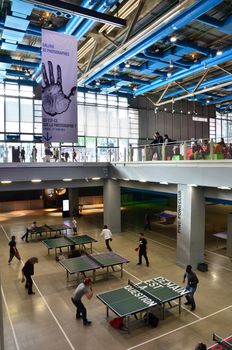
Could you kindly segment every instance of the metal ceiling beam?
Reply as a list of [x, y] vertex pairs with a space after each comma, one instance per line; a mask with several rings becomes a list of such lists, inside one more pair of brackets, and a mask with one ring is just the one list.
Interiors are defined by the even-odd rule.
[[183, 1], [185, 2], [180, 2], [175, 8], [166, 13], [149, 26], [132, 38], [125, 44], [92, 69], [89, 73], [84, 76], [79, 80], [79, 84], [83, 84], [88, 83], [99, 78], [116, 66], [148, 48], [156, 42], [165, 38], [173, 33], [173, 28], [174, 26], [176, 31], [186, 25], [214, 7], [220, 4], [224, 0], [188, 0]]
[[230, 95], [214, 100], [210, 101], [212, 102], [207, 103], [207, 105], [219, 103], [225, 102], [232, 101], [232, 95]]
[[159, 104], [162, 99], [166, 93], [171, 84], [168, 84], [163, 92], [157, 101], [156, 104]]
[[209, 70], [206, 70], [203, 75], [198, 82], [193, 90], [193, 94], [195, 92], [204, 80], [206, 76], [207, 75]]
[[118, 27], [125, 27], [126, 25], [126, 20], [109, 15], [102, 13], [100, 13], [96, 11], [68, 3], [58, 0], [25, 0], [23, 1], [28, 2], [37, 5], [44, 5], [54, 10], [63, 11], [66, 13], [70, 14], [75, 16], [78, 15], [91, 20], [97, 21], [97, 22], [109, 24]]
[[121, 44], [122, 45], [127, 42], [135, 25], [142, 10], [145, 2], [145, 0], [140, 0], [140, 2], [133, 19], [124, 38]]
[[209, 91], [213, 91], [213, 90], [221, 88], [231, 84], [231, 82], [224, 82], [226, 83], [219, 84], [219, 85], [204, 89], [196, 91], [195, 93], [192, 92], [176, 98], [174, 99], [168, 100], [163, 102], [157, 103], [157, 106], [166, 105], [164, 104], [172, 103], [173, 101], [175, 102], [179, 100], [185, 99], [189, 97], [194, 97], [194, 96], [199, 94], [203, 94]]

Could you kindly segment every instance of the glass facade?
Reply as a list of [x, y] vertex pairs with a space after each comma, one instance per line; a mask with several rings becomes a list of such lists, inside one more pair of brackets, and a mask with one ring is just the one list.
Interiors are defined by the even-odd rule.
[[[59, 148], [59, 160], [62, 160], [62, 154], [69, 154], [68, 161], [72, 160], [73, 152], [77, 153], [76, 160], [81, 161], [124, 161], [128, 160], [128, 153], [129, 143], [138, 144], [139, 133], [138, 110], [129, 108], [127, 98], [114, 96], [78, 92], [77, 97], [78, 113], [77, 117], [78, 123], [78, 132], [75, 144], [52, 144], [51, 149]], [[33, 91], [33, 87], [14, 84], [0, 84], [0, 162], [13, 161], [21, 157], [12, 156], [24, 146], [26, 157], [25, 161], [32, 161], [32, 155], [31, 154], [33, 145], [36, 145], [37, 151], [37, 161], [45, 161], [44, 152], [44, 146], [42, 142], [42, 105], [41, 100], [34, 99]]]

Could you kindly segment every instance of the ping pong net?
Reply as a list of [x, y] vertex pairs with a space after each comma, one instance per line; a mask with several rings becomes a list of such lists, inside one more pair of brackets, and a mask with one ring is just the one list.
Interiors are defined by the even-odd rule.
[[160, 305], [162, 302], [162, 300], [150, 293], [146, 291], [141, 287], [130, 280], [128, 278], [128, 284], [133, 287], [133, 288], [137, 290], [157, 303], [158, 304]]
[[214, 332], [213, 334], [213, 341], [216, 341], [217, 344], [221, 345], [222, 349], [229, 350], [231, 350], [232, 348], [232, 344], [228, 342], [227, 341], [227, 340], [222, 338], [216, 334]]

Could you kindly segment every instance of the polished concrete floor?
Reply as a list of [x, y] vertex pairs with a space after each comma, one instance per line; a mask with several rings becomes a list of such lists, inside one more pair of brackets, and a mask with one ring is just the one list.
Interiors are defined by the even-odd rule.
[[[196, 296], [197, 307], [195, 311], [191, 312], [188, 307], [183, 306], [181, 315], [178, 314], [178, 308], [167, 310], [165, 320], [160, 320], [158, 328], [150, 328], [142, 321], [136, 321], [132, 319], [130, 333], [112, 328], [106, 318], [106, 307], [94, 296], [98, 293], [126, 285], [129, 278], [135, 281], [145, 280], [152, 277], [163, 276], [181, 285], [184, 270], [175, 264], [176, 244], [176, 230], [175, 225], [163, 225], [153, 222], [151, 231], [146, 231], [150, 267], [143, 265], [137, 266], [137, 255], [135, 248], [138, 242], [138, 233], [142, 230], [144, 213], [139, 209], [123, 210], [123, 232], [114, 235], [112, 245], [114, 251], [130, 260], [125, 266], [123, 279], [118, 274], [114, 274], [107, 280], [100, 275], [93, 287], [94, 295], [92, 300], [83, 299], [88, 311], [88, 317], [92, 322], [92, 326], [84, 327], [81, 321], [75, 319], [75, 310], [70, 299], [77, 283], [73, 280], [67, 284], [65, 272], [60, 264], [55, 261], [53, 252], [48, 256], [46, 247], [41, 243], [40, 239], [35, 239], [27, 243], [20, 239], [26, 228], [35, 219], [39, 225], [57, 223], [71, 223], [71, 218], [63, 219], [60, 213], [53, 210], [41, 211], [21, 211], [0, 214], [0, 257], [3, 298], [3, 310], [5, 349], [10, 350], [16, 349], [27, 350], [67, 350], [71, 349], [80, 350], [100, 350], [159, 349], [186, 350], [194, 349], [198, 342], [203, 342], [209, 345], [213, 344], [212, 337], [214, 331], [224, 338], [232, 334], [232, 262], [225, 254], [225, 242], [216, 240], [211, 234], [226, 229], [226, 215], [231, 211], [231, 207], [219, 206], [207, 206], [206, 211], [206, 241], [205, 260], [209, 265], [209, 272], [196, 271], [200, 281]], [[8, 267], [8, 242], [11, 235], [17, 235], [17, 246], [24, 262], [31, 256], [39, 257], [39, 263], [35, 265], [34, 286], [35, 295], [27, 295], [24, 286], [20, 281], [22, 264], [15, 259]], [[88, 234], [98, 240], [93, 247], [95, 252], [101, 252], [106, 251], [103, 239], [99, 236], [103, 222], [103, 216], [101, 210], [88, 210], [78, 221], [78, 234]], [[114, 314], [110, 313], [110, 319], [115, 318]]]

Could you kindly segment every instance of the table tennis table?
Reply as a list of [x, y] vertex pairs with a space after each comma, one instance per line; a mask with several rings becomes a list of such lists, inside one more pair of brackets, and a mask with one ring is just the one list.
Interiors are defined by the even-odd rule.
[[106, 269], [106, 274], [108, 279], [109, 275], [109, 268], [112, 268], [113, 273], [117, 271], [114, 267], [119, 265], [122, 279], [123, 275], [123, 264], [129, 262], [129, 260], [119, 255], [114, 252], [109, 252], [105, 253], [101, 253], [92, 255], [85, 255], [78, 257], [61, 260], [60, 263], [66, 270], [67, 278], [68, 281], [71, 274], [77, 274], [78, 278], [80, 272], [85, 276], [86, 271], [92, 271], [92, 281], [95, 282], [96, 278], [96, 270], [101, 269]]
[[[129, 324], [130, 316], [134, 315], [136, 319], [138, 319], [137, 314], [140, 313], [140, 319], [142, 318], [142, 314], [144, 311], [148, 317], [148, 311], [157, 306], [161, 307], [163, 319], [165, 318], [165, 304], [168, 303], [170, 308], [178, 306], [180, 315], [181, 311], [181, 298], [190, 293], [187, 289], [176, 284], [161, 276], [159, 277], [150, 279], [136, 284], [129, 281], [127, 286], [95, 295], [106, 305], [106, 317], [109, 318], [109, 309], [119, 317], [124, 318], [125, 326], [129, 333]], [[178, 303], [172, 304], [170, 303], [175, 300], [178, 300]]]
[[93, 238], [87, 235], [79, 235], [77, 236], [71, 236], [67, 237], [65, 236], [57, 238], [52, 238], [43, 240], [42, 242], [48, 249], [48, 253], [49, 255], [51, 249], [55, 249], [55, 257], [57, 257], [57, 250], [63, 248], [67, 247], [68, 251], [69, 250], [74, 246], [79, 246], [79, 249], [83, 249], [86, 250], [86, 245], [89, 244], [91, 253], [92, 253], [92, 243], [98, 241]]
[[219, 336], [218, 335], [214, 333], [213, 335], [213, 339], [216, 343], [208, 348], [208, 350], [223, 350], [223, 349], [227, 350], [231, 350], [232, 348], [232, 336], [230, 336], [224, 339]]
[[67, 230], [72, 228], [70, 226], [62, 223], [63, 224], [49, 225], [45, 224], [45, 225], [35, 227], [34, 229], [30, 231], [31, 239], [32, 237], [32, 235], [38, 235], [42, 236], [44, 233], [47, 237], [48, 234], [51, 238], [53, 232], [54, 233], [57, 234], [62, 235], [62, 230], [67, 236]]
[[161, 212], [154, 215], [159, 218], [160, 223], [167, 224], [173, 224], [175, 220], [177, 215], [175, 214], [170, 213], [163, 211], [165, 212]]
[[228, 237], [228, 233], [224, 231], [225, 232], [221, 232], [215, 233], [212, 235], [215, 236], [217, 239], [217, 247], [219, 247], [219, 239], [222, 239], [227, 241]]

